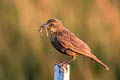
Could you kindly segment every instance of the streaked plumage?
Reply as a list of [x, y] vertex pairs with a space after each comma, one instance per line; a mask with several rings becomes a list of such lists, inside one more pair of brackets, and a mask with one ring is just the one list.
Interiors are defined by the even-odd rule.
[[73, 57], [71, 59], [71, 57], [64, 61], [63, 60], [63, 64], [71, 62], [71, 61], [76, 59], [76, 55], [77, 56], [81, 55], [95, 61], [99, 63], [103, 66], [108, 70], [109, 70], [109, 68], [93, 54], [92, 54], [90, 49], [87, 44], [74, 35], [72, 32], [65, 28], [63, 26], [61, 22], [62, 21], [60, 21], [56, 19], [49, 19], [44, 25], [44, 26], [42, 25], [40, 29], [45, 28], [47, 28], [48, 32], [49, 30], [50, 36], [50, 40], [52, 44], [54, 47], [55, 48], [62, 53]]

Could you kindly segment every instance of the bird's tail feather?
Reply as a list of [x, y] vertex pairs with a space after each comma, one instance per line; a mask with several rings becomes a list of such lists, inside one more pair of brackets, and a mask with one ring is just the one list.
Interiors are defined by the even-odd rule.
[[92, 60], [97, 62], [102, 65], [102, 66], [106, 68], [106, 70], [109, 70], [109, 67], [97, 58], [95, 55], [91, 54], [89, 55], [87, 55], [85, 56]]

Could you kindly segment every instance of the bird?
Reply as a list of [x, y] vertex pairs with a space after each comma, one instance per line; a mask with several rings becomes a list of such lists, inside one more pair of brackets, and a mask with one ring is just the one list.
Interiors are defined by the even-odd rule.
[[69, 56], [68, 58], [60, 62], [61, 63], [63, 64], [61, 65], [70, 63], [75, 60], [77, 56], [82, 56], [94, 61], [100, 64], [107, 70], [109, 70], [109, 67], [100, 60], [93, 54], [91, 50], [85, 42], [81, 40], [74, 34], [69, 30], [63, 26], [62, 22], [58, 19], [52, 18], [48, 20], [46, 20], [48, 21], [44, 24], [40, 26], [39, 32], [41, 33], [42, 31], [42, 29], [46, 29], [47, 35], [49, 31], [50, 39], [50, 41], [55, 49], [59, 51], [61, 53]]

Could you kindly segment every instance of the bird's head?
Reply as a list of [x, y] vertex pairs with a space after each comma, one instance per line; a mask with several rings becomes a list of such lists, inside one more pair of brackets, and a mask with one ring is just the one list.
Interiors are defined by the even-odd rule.
[[50, 32], [55, 32], [53, 33], [57, 32], [58, 29], [62, 27], [62, 24], [60, 20], [56, 19], [49, 19], [45, 24], [41, 25], [41, 26], [39, 31], [44, 28], [48, 30]]

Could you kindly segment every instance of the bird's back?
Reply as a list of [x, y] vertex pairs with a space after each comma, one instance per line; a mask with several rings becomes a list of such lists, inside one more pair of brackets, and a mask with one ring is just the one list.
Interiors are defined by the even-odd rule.
[[65, 48], [80, 54], [85, 53], [83, 54], [87, 53], [85, 54], [90, 53], [91, 50], [90, 49], [87, 44], [74, 35], [72, 32], [65, 28], [62, 29], [58, 31], [56, 36], [60, 44]]

